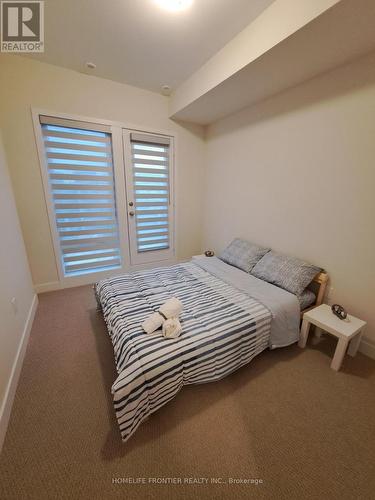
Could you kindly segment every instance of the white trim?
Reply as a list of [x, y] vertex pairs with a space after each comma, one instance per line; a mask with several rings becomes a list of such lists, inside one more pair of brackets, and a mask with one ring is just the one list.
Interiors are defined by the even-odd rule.
[[[124, 273], [120, 270], [115, 270], [110, 273], [108, 272], [103, 275], [103, 273], [95, 273], [84, 275], [69, 282], [66, 280], [62, 283], [58, 281], [38, 284], [34, 285], [34, 289], [36, 293], [43, 293], [81, 286], [91, 285], [100, 280], [114, 276], [119, 276]], [[188, 262], [192, 259], [185, 258], [179, 260], [173, 259], [163, 260], [147, 263], [134, 265], [125, 271], [126, 273], [130, 273], [152, 268], [168, 266], [180, 263]]]
[[175, 135], [173, 142], [173, 204], [173, 234], [174, 232], [173, 241], [174, 256], [176, 260], [179, 253], [178, 244], [179, 240], [178, 236], [181, 228], [177, 223], [179, 219], [179, 215], [178, 211], [179, 205], [177, 201], [178, 200], [177, 193], [178, 182], [179, 170], [177, 166], [179, 145], [178, 140], [178, 135]]
[[116, 269], [105, 271], [97, 272], [93, 272], [77, 276], [65, 277], [60, 281], [42, 283], [34, 285], [34, 289], [37, 293], [41, 293], [63, 289], [92, 284], [101, 280], [104, 279], [123, 274], [131, 271], [123, 266]]
[[8, 425], [12, 407], [24, 358], [30, 333], [34, 319], [38, 303], [37, 295], [35, 293], [27, 317], [22, 335], [14, 361], [11, 373], [2, 403], [1, 402], [0, 415], [0, 453], [4, 441]]
[[122, 129], [117, 127], [112, 129], [112, 141], [113, 161], [114, 181], [116, 212], [118, 226], [120, 245], [120, 249], [122, 261], [122, 267], [123, 273], [130, 266], [130, 255], [128, 241], [128, 222], [126, 214], [127, 212], [126, 184], [125, 179], [124, 165]]
[[176, 137], [176, 132], [171, 130], [165, 129], [155, 129], [151, 127], [145, 127], [145, 126], [128, 122], [121, 122], [104, 119], [100, 119], [81, 115], [70, 114], [66, 113], [38, 108], [31, 107], [32, 115], [37, 117], [39, 122], [39, 115], [45, 115], [63, 119], [74, 120], [98, 124], [105, 125], [112, 127], [116, 127], [130, 129], [134, 131], [159, 135], [164, 135], [172, 137]]
[[60, 282], [58, 281], [54, 281], [56, 282], [48, 282], [34, 285], [34, 289], [37, 294], [42, 293], [58, 290], [62, 288]]
[[55, 214], [49, 186], [48, 171], [44, 150], [44, 144], [41, 126], [39, 119], [39, 113], [35, 113], [32, 110], [32, 116], [34, 131], [41, 174], [43, 185], [44, 199], [48, 216], [48, 221], [53, 244], [55, 263], [58, 277], [61, 280], [63, 273], [60, 256], [59, 243], [55, 220]]
[[373, 359], [375, 359], [375, 344], [370, 341], [367, 338], [366, 340], [362, 340], [359, 347], [359, 351], [363, 354]]

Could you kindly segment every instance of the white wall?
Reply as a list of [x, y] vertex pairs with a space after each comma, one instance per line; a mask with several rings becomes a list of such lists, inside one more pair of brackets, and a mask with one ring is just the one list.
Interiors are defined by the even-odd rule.
[[[28, 336], [37, 302], [34, 292], [18, 219], [1, 138], [0, 134], [0, 227], [1, 233], [0, 256], [0, 388], [0, 451], [4, 437], [24, 352], [26, 348]], [[13, 308], [10, 300], [15, 296], [17, 303], [17, 313]]]
[[331, 277], [331, 285], [334, 289], [332, 298], [347, 307], [350, 312], [368, 321], [367, 338], [375, 343], [375, 222], [375, 53], [353, 63], [306, 83], [220, 121], [209, 127], [207, 134], [206, 194], [204, 235], [206, 247], [220, 251], [234, 236], [241, 236], [283, 252], [305, 259], [326, 269]]
[[176, 218], [177, 233], [176, 252], [179, 259], [187, 258], [201, 250], [201, 225], [196, 223], [200, 218], [203, 195], [201, 182], [204, 154], [203, 127], [191, 125], [181, 126], [168, 119], [168, 99], [160, 95], [123, 84], [87, 75], [13, 55], [1, 54], [0, 59], [0, 125], [3, 129], [5, 147], [11, 166], [11, 176], [34, 284], [38, 285], [57, 282], [58, 278], [50, 232], [31, 117], [31, 107], [43, 108], [48, 110], [122, 122], [135, 126], [176, 132], [178, 144], [176, 198], [178, 202]]

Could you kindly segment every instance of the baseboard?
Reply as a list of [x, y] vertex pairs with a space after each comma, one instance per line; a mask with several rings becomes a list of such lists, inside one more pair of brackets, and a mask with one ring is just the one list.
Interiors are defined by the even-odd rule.
[[359, 347], [359, 351], [364, 354], [373, 359], [375, 359], [375, 344], [374, 344], [368, 340], [362, 340]]
[[55, 291], [61, 289], [61, 284], [58, 280], [54, 282], [50, 282], [39, 284], [34, 285], [34, 289], [37, 294], [46, 292]]
[[2, 448], [9, 420], [14, 399], [23, 362], [28, 342], [29, 337], [38, 303], [37, 295], [35, 294], [27, 317], [22, 335], [12, 369], [7, 388], [6, 387], [5, 395], [0, 410], [0, 453]]

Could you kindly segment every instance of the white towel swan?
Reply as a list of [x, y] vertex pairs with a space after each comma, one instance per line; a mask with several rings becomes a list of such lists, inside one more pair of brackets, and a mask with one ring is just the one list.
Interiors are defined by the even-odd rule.
[[154, 313], [142, 323], [142, 327], [146, 333], [150, 334], [159, 329], [160, 329], [165, 321], [172, 318], [177, 318], [181, 312], [183, 307], [181, 302], [178, 298], [172, 297], [174, 298], [169, 299], [160, 307], [158, 311]]
[[171, 318], [163, 322], [162, 329], [162, 330], [164, 337], [169, 338], [177, 338], [180, 334], [182, 331], [182, 327], [180, 321], [176, 318]]

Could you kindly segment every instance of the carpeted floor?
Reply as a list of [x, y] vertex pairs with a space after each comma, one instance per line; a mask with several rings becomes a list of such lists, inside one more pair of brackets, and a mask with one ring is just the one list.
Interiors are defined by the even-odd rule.
[[[327, 335], [317, 344], [311, 341], [304, 351], [296, 346], [262, 353], [249, 365], [220, 382], [205, 385], [185, 387], [176, 398], [142, 425], [128, 443], [122, 444], [117, 428], [111, 401], [110, 388], [115, 376], [112, 348], [101, 317], [95, 310], [95, 302], [90, 287], [83, 287], [41, 295], [0, 462], [0, 499], [106, 499], [125, 497], [133, 499], [226, 498], [292, 499], [375, 499], [375, 362], [360, 354], [355, 358], [346, 357], [342, 371], [337, 373], [328, 368], [335, 343]], [[153, 479], [175, 478], [176, 484], [154, 484]], [[258, 479], [258, 484], [230, 483], [230, 478], [241, 480]], [[147, 484], [126, 484], [127, 477], [134, 482], [139, 478]], [[223, 484], [209, 484], [216, 479]]]

